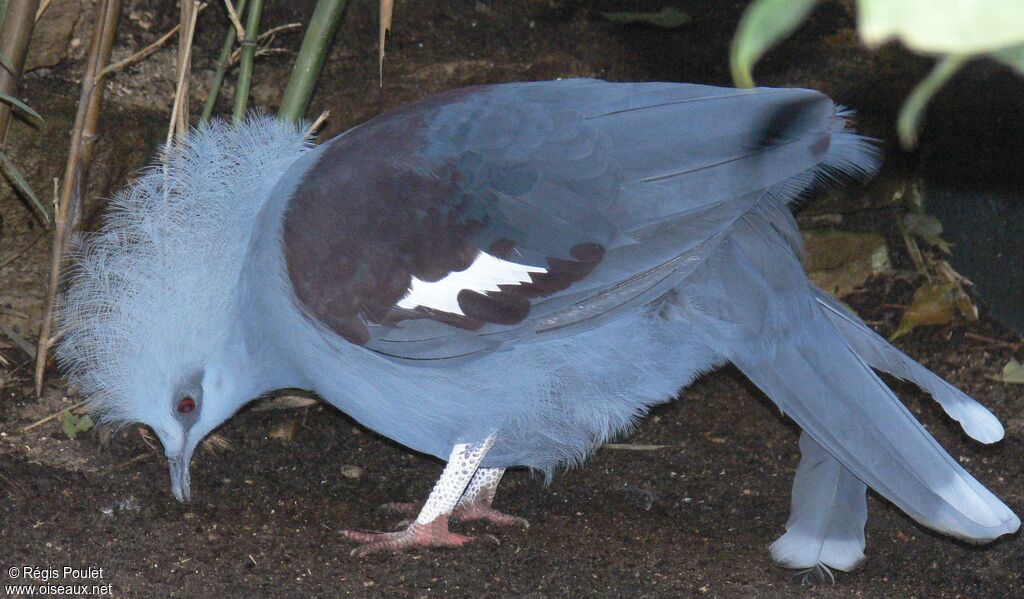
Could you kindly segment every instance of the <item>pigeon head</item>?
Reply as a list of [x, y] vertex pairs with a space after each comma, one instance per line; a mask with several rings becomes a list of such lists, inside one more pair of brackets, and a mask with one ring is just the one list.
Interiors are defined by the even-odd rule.
[[156, 431], [169, 459], [173, 493], [181, 502], [190, 499], [189, 462], [198, 443], [250, 400], [268, 391], [239, 325], [240, 301], [237, 284], [257, 215], [286, 167], [310, 147], [302, 130], [269, 117], [255, 117], [238, 126], [217, 122], [196, 128], [110, 201], [102, 229], [72, 242], [67, 286], [59, 301], [57, 358], [72, 387], [87, 396], [89, 409], [100, 421], [114, 424], [143, 423]]

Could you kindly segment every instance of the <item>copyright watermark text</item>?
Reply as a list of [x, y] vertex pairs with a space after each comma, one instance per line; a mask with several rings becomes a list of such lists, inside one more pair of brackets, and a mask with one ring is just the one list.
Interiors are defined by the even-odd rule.
[[7, 596], [113, 596], [112, 584], [104, 582], [105, 575], [104, 568], [94, 567], [74, 567], [70, 566], [58, 567], [10, 566], [6, 570], [9, 581], [4, 584], [3, 590]]

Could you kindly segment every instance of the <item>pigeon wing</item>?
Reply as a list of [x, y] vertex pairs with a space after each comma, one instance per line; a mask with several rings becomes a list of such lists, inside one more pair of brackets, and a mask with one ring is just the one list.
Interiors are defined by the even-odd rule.
[[811, 171], [823, 160], [839, 121], [832, 101], [809, 90], [740, 90], [681, 84], [613, 84], [591, 79], [472, 87], [437, 95], [380, 116], [328, 142], [291, 196], [283, 230], [286, 263], [296, 298], [308, 314], [349, 341], [401, 359], [436, 360], [479, 355], [505, 345], [569, 333], [598, 324], [665, 294], [701, 261], [733, 223], [766, 192]]

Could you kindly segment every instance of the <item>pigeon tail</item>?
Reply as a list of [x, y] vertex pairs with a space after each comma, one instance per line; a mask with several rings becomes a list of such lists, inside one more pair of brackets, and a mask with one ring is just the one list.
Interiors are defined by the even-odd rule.
[[[733, 362], [789, 416], [819, 448], [809, 448], [810, 442], [802, 443], [803, 459], [794, 489], [793, 514], [787, 535], [819, 536], [824, 557], [816, 560], [841, 569], [854, 564], [862, 545], [862, 532], [852, 535], [864, 522], [859, 516], [862, 499], [852, 476], [866, 483], [923, 525], [967, 541], [986, 542], [1017, 530], [1020, 522], [1016, 515], [949, 456], [917, 421], [820, 310], [768, 355], [734, 355]], [[838, 563], [824, 555], [824, 550], [851, 540]], [[788, 544], [782, 539], [773, 552], [776, 558], [788, 565], [782, 550]], [[807, 524], [813, 510], [818, 510], [818, 526]], [[795, 567], [810, 567], [802, 562]]]
[[798, 234], [792, 217], [778, 202], [763, 202], [747, 213], [714, 255], [679, 288], [682, 309], [704, 342], [730, 360], [803, 430], [802, 459], [793, 493], [793, 513], [787, 534], [772, 548], [776, 559], [791, 567], [829, 566], [848, 570], [860, 560], [863, 547], [863, 484], [870, 486], [920, 523], [935, 530], [971, 542], [986, 542], [1019, 529], [1019, 518], [944, 451], [871, 368], [875, 367], [914, 381], [930, 392], [969, 433], [982, 440], [994, 439], [1002, 431], [990, 413], [881, 339], [855, 318], [820, 294], [807, 280], [789, 239]]

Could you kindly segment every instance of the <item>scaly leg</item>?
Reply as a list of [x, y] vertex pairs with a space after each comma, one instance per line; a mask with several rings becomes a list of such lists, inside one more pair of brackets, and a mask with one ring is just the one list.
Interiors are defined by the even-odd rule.
[[484, 457], [495, 441], [495, 435], [491, 434], [483, 443], [472, 444], [457, 444], [450, 455], [448, 463], [416, 519], [405, 530], [389, 533], [368, 533], [348, 530], [342, 531], [343, 536], [363, 545], [352, 551], [353, 555], [361, 556], [380, 551], [394, 551], [419, 547], [457, 547], [469, 542], [473, 538], [450, 532], [448, 528], [448, 520]]
[[[478, 468], [452, 513], [449, 519], [461, 522], [484, 520], [500, 526], [516, 526], [529, 527], [529, 523], [526, 519], [507, 514], [492, 508], [492, 503], [499, 483], [504, 473], [504, 468]], [[382, 506], [387, 510], [400, 513], [415, 514], [419, 508], [418, 503], [402, 503], [389, 503]]]
[[460, 521], [484, 520], [502, 526], [516, 526], [529, 527], [529, 523], [526, 519], [510, 515], [497, 510], [493, 509], [492, 504], [498, 485], [504, 473], [504, 468], [479, 468], [467, 488], [452, 514], [453, 519]]

